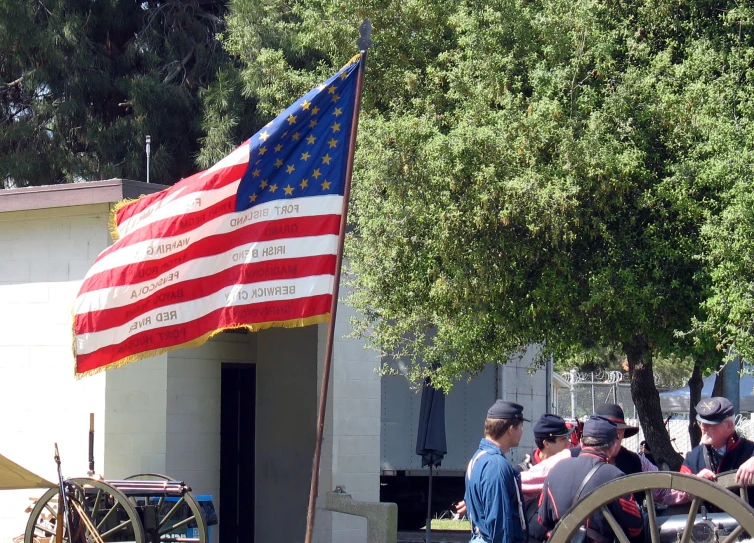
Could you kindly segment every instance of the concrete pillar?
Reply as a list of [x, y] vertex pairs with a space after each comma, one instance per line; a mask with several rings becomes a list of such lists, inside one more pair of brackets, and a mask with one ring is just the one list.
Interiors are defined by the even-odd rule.
[[397, 543], [397, 515], [398, 511], [396, 503], [365, 502], [353, 500], [350, 494], [346, 493], [341, 487], [337, 487], [335, 491], [327, 493], [327, 510], [365, 517], [367, 521], [367, 543]]

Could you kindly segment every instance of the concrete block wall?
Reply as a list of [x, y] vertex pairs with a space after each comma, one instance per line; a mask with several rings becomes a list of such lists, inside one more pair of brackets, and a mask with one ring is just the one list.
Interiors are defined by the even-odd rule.
[[166, 423], [167, 353], [107, 372], [106, 392], [105, 431], [105, 453], [104, 466], [96, 470], [107, 479], [122, 479], [129, 476], [142, 473], [166, 473]]
[[[454, 470], [460, 473], [464, 471], [470, 457], [478, 447], [479, 441], [483, 436], [484, 422], [488, 408], [498, 397], [499, 365], [489, 363], [481, 373], [469, 381], [466, 377], [459, 379], [445, 399], [445, 421], [447, 452], [439, 469], [444, 471]], [[381, 469], [388, 471], [404, 470], [421, 471], [428, 476], [428, 467], [422, 465], [422, 457], [416, 454], [416, 444], [422, 395], [421, 390], [414, 390], [405, 376], [406, 367], [402, 361], [391, 362], [401, 374], [386, 376], [381, 379]]]
[[[58, 442], [64, 476], [87, 476], [89, 413], [95, 413], [95, 461], [98, 468], [103, 467], [104, 445], [105, 374], [76, 381], [73, 374], [72, 335], [72, 307], [82, 279], [97, 254], [109, 244], [107, 221], [109, 208], [106, 204], [46, 210], [0, 213], [0, 376], [0, 412], [4, 414], [0, 423], [0, 453], [53, 482], [58, 479], [54, 459], [54, 443]], [[28, 518], [24, 510], [30, 503], [29, 498], [41, 495], [42, 491], [0, 491], [0, 542], [7, 543], [23, 532]]]
[[[379, 502], [381, 397], [380, 378], [376, 372], [381, 362], [379, 353], [364, 348], [364, 342], [344, 337], [350, 333], [349, 318], [354, 315], [353, 309], [340, 302], [336, 322], [327, 419], [321, 467], [315, 542], [358, 543], [366, 541], [366, 518], [339, 513], [330, 513], [323, 509], [326, 492], [338, 486], [344, 487], [356, 501]], [[320, 369], [323, 365], [328, 325], [322, 323], [319, 327]], [[318, 384], [321, 384], [322, 372], [318, 371]], [[347, 295], [347, 291], [341, 291], [341, 299]]]
[[275, 541], [301, 543], [305, 540], [306, 518], [316, 431], [317, 334], [318, 326], [292, 329], [274, 328], [257, 333], [257, 366], [256, 370], [257, 388], [256, 406], [255, 517], [255, 542]]
[[[219, 366], [222, 361], [240, 361], [239, 346], [220, 339], [203, 349], [178, 351], [77, 381], [73, 375], [71, 319], [74, 300], [83, 278], [97, 255], [110, 244], [108, 229], [109, 204], [0, 213], [0, 409], [5, 413], [0, 430], [0, 453], [54, 482], [57, 476], [52, 444], [59, 443], [65, 477], [87, 475], [89, 414], [95, 413], [95, 470], [110, 479], [143, 472], [158, 472], [186, 479], [200, 493], [220, 494], [215, 483], [220, 445], [190, 443], [195, 450], [186, 453], [190, 433], [200, 432], [209, 444], [219, 417]], [[303, 541], [316, 426], [317, 371], [324, 354], [323, 325], [297, 329], [273, 329], [257, 334], [257, 375], [256, 540]], [[379, 501], [380, 386], [374, 370], [380, 363], [376, 353], [364, 350], [359, 342], [342, 338], [349, 331], [347, 307], [341, 305], [336, 336], [329, 433], [323, 451], [321, 488], [329, 490], [341, 484], [358, 500]], [[43, 491], [0, 492], [0, 543], [8, 543], [25, 529], [29, 500]], [[320, 508], [319, 541], [366, 541], [366, 520], [339, 514], [325, 514]], [[190, 389], [198, 407], [193, 421], [180, 397]]]
[[[166, 457], [165, 474], [185, 482], [192, 488], [195, 495], [212, 495], [215, 508], [222, 519], [222, 506], [220, 499], [221, 366], [223, 362], [236, 363], [253, 363], [256, 359], [256, 334], [235, 334], [228, 333], [216, 335], [201, 347], [168, 352], [166, 403]], [[211, 530], [214, 543], [219, 540], [219, 530], [215, 527]]]
[[[323, 431], [323, 441], [321, 450], [319, 480], [317, 495], [313, 536], [314, 543], [332, 543], [333, 517], [335, 513], [325, 510], [327, 493], [335, 488], [332, 477], [333, 449], [334, 436], [333, 431], [333, 399], [334, 373], [331, 366], [328, 387], [325, 420]], [[323, 379], [328, 324], [320, 324], [317, 328], [317, 365], [316, 404], [313, 408], [318, 411]], [[334, 358], [336, 345], [333, 344], [333, 357]]]

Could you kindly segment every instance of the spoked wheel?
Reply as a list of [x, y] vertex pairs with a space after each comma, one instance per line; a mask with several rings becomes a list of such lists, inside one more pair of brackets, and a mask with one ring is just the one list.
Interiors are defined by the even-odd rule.
[[[66, 491], [71, 517], [71, 526], [64, 522], [63, 543], [109, 543], [122, 542], [147, 543], [138, 513], [125, 495], [107, 483], [92, 479], [81, 478], [66, 480]], [[49, 490], [38, 500], [31, 512], [24, 537], [24, 543], [55, 542], [58, 523], [64, 521], [58, 487]]]
[[749, 502], [749, 498], [747, 488], [749, 487], [743, 487], [735, 481], [736, 470], [725, 472], [718, 474], [716, 482], [720, 485], [739, 494], [740, 498], [748, 504]]
[[630, 543], [627, 535], [606, 506], [621, 496], [638, 492], [644, 492], [646, 497], [648, 525], [652, 543], [661, 543], [660, 525], [654, 507], [653, 489], [674, 489], [686, 492], [693, 496], [685, 522], [681, 522], [678, 536], [672, 539], [681, 543], [690, 543], [693, 535], [696, 541], [707, 541], [696, 537], [699, 528], [717, 530], [717, 524], [698, 522], [697, 516], [704, 501], [715, 506], [731, 519], [736, 527], [723, 534], [713, 533], [713, 541], [724, 543], [734, 543], [743, 533], [754, 534], [754, 509], [737, 495], [724, 487], [723, 482], [715, 483], [694, 476], [671, 472], [652, 472], [636, 474], [615, 479], [595, 489], [573, 506], [560, 520], [553, 531], [550, 543], [568, 543], [590, 516], [596, 512], [601, 512], [615, 533], [615, 538], [622, 543]]
[[145, 473], [131, 476], [121, 481], [112, 481], [137, 507], [152, 506], [156, 513], [156, 526], [152, 528], [145, 527], [149, 540], [162, 543], [178, 542], [183, 543], [208, 543], [208, 527], [200, 505], [187, 486], [182, 483], [162, 474]]

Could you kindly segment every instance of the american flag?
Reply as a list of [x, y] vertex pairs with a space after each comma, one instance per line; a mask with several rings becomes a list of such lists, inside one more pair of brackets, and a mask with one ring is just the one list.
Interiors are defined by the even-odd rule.
[[118, 207], [113, 214], [115, 243], [100, 254], [85, 277], [74, 306], [74, 346], [77, 374], [87, 374], [116, 367], [173, 349], [200, 345], [221, 330], [240, 328], [256, 330], [273, 326], [296, 327], [327, 321], [332, 300], [339, 232], [360, 61], [358, 56], [328, 80], [312, 90], [213, 167], [185, 179], [170, 188]]

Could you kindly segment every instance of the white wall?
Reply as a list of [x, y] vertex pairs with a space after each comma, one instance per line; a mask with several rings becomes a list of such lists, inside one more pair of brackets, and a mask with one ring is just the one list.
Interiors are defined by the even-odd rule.
[[166, 427], [167, 353], [119, 368], [107, 371], [106, 376], [105, 446], [104, 466], [96, 470], [107, 479], [122, 479], [129, 476], [142, 473], [166, 473]]
[[[81, 282], [96, 256], [109, 245], [108, 204], [0, 213], [0, 413], [0, 453], [55, 483], [54, 442], [59, 444], [65, 477], [87, 476], [89, 413], [95, 413], [95, 470], [112, 480], [143, 472], [158, 472], [185, 480], [199, 494], [213, 494], [219, 510], [219, 378], [221, 362], [257, 362], [256, 540], [303, 541], [316, 426], [318, 371], [323, 360], [326, 325], [296, 329], [272, 329], [254, 336], [220, 335], [204, 347], [173, 352], [77, 381], [73, 375], [71, 308]], [[323, 452], [321, 486], [324, 491], [341, 484], [358, 500], [379, 501], [380, 385], [374, 370], [380, 362], [376, 353], [364, 350], [359, 342], [342, 338], [349, 330], [349, 309], [340, 305], [330, 395], [332, 405]], [[366, 522], [361, 518], [317, 510], [317, 541], [358, 543], [366, 540]], [[0, 491], [0, 543], [8, 543], [25, 530], [29, 499], [42, 491]], [[257, 341], [257, 361], [253, 360], [254, 349], [241, 344]]]
[[[168, 352], [167, 411], [167, 426], [166, 430], [167, 458], [164, 474], [186, 482], [192, 489], [195, 495], [212, 495], [215, 508], [222, 521], [222, 505], [220, 501], [220, 445], [221, 413], [221, 367], [223, 362], [240, 363], [253, 363], [256, 359], [256, 334], [226, 334], [216, 335], [201, 347]], [[219, 528], [214, 526], [211, 530], [213, 542], [217, 543], [219, 536]]]
[[[220, 363], [254, 360], [253, 336], [230, 334], [219, 335], [201, 348], [179, 350], [76, 381], [73, 374], [72, 335], [72, 308], [80, 283], [97, 255], [109, 245], [108, 223], [109, 205], [99, 205], [0, 214], [0, 413], [0, 453], [53, 482], [57, 481], [53, 444], [57, 442], [61, 451], [63, 475], [67, 477], [87, 476], [89, 412], [95, 413], [95, 471], [108, 479], [118, 479], [138, 473], [163, 473], [186, 481], [197, 494], [212, 494], [219, 503], [219, 471]], [[0, 491], [0, 542], [7, 543], [23, 532], [29, 515], [23, 510], [44, 491]]]
[[[109, 244], [107, 225], [108, 205], [98, 205], [50, 210], [0, 213], [0, 414], [0, 453], [55, 483], [57, 478], [53, 444], [58, 442], [64, 476], [85, 476], [88, 468], [88, 446], [89, 412], [95, 412], [95, 459], [98, 470], [103, 466], [104, 444], [105, 375], [100, 375], [77, 381], [73, 375], [71, 318], [74, 298], [84, 276], [96, 255]], [[6, 543], [23, 532], [28, 516], [24, 511], [31, 496], [41, 495], [41, 491], [0, 491], [0, 542]]]

